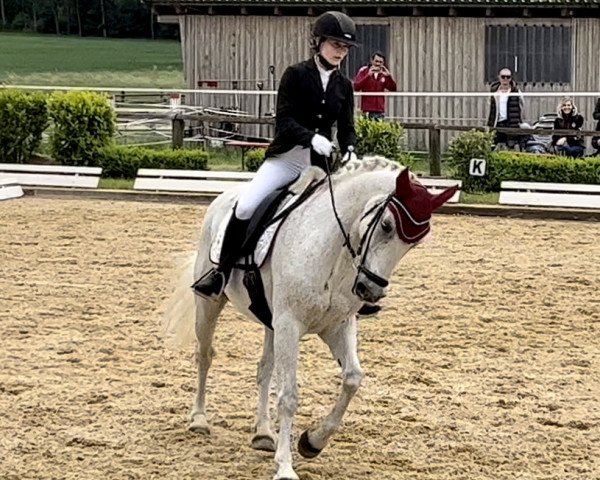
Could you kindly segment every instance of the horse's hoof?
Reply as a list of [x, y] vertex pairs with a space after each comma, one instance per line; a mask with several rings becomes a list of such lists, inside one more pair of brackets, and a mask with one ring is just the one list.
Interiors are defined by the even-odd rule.
[[251, 448], [264, 451], [275, 452], [276, 448], [275, 441], [273, 437], [266, 435], [255, 435], [252, 439], [251, 444]]
[[279, 476], [275, 475], [277, 476], [273, 477], [274, 480], [299, 480], [299, 477], [296, 475], [291, 476], [288, 474], [289, 475], [279, 477]]
[[194, 433], [205, 435], [210, 435], [210, 428], [208, 424], [205, 419], [193, 419], [188, 426], [188, 430]]
[[298, 452], [302, 457], [310, 459], [314, 458], [320, 454], [322, 450], [321, 449], [317, 449], [312, 446], [309, 441], [308, 434], [308, 430], [305, 430], [300, 437], [298, 444]]

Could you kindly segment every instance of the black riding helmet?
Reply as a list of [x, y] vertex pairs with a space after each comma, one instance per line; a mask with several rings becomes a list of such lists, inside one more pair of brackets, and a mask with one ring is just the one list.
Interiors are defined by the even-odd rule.
[[313, 33], [314, 37], [321, 39], [329, 39], [339, 41], [347, 44], [351, 46], [358, 46], [356, 39], [356, 26], [353, 20], [345, 14], [337, 11], [328, 11], [319, 16], [314, 24]]

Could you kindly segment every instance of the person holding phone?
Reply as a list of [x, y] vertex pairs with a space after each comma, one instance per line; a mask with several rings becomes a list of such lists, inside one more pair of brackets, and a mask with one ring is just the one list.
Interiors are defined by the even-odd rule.
[[[354, 84], [355, 91], [360, 92], [372, 92], [397, 91], [397, 85], [385, 63], [385, 56], [380, 51], [373, 53], [369, 65], [361, 67], [357, 73]], [[375, 120], [383, 120], [385, 117], [385, 97], [381, 96], [361, 96], [361, 111], [368, 117]]]

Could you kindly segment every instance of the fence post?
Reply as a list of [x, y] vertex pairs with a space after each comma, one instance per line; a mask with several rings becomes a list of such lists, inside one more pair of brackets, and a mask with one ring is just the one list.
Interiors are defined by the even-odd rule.
[[183, 147], [185, 124], [184, 119], [179, 115], [175, 115], [172, 120], [172, 149], [178, 149]]
[[433, 126], [429, 128], [429, 142], [430, 164], [430, 175], [435, 176], [441, 176], [441, 130], [437, 126]]

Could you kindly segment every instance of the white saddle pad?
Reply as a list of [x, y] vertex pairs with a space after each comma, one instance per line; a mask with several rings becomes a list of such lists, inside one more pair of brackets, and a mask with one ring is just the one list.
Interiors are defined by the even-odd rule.
[[[299, 198], [301, 193], [305, 191], [313, 182], [321, 179], [325, 174], [319, 167], [312, 167], [303, 174], [302, 177], [289, 188], [290, 193], [279, 206], [276, 215], [285, 209], [294, 205]], [[261, 235], [254, 250], [254, 258], [255, 262], [259, 268], [264, 264], [271, 250], [272, 245], [281, 224], [285, 219], [285, 217], [270, 225]], [[216, 265], [220, 257], [225, 231], [234, 209], [231, 209], [222, 220], [210, 247], [209, 256], [211, 262]]]

